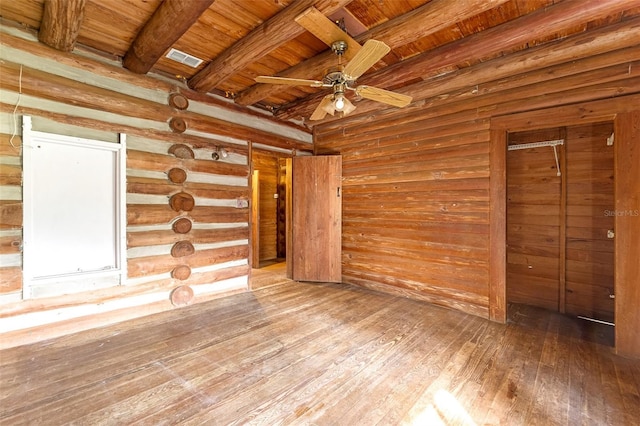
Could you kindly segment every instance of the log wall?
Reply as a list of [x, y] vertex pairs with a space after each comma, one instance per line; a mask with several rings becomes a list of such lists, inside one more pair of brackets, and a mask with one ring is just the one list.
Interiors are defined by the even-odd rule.
[[[297, 126], [282, 124], [236, 107], [223, 100], [191, 92], [182, 85], [149, 76], [136, 76], [121, 69], [120, 65], [99, 58], [57, 52], [40, 44], [31, 36], [13, 28], [1, 27], [0, 158], [0, 328], [3, 332], [2, 345], [6, 347], [173, 308], [170, 295], [179, 286], [189, 286], [194, 295], [189, 304], [248, 289], [249, 269], [249, 142], [269, 148], [298, 152], [311, 151], [311, 134]], [[32, 115], [34, 130], [115, 142], [119, 133], [127, 134], [127, 258], [128, 276], [124, 285], [87, 292], [29, 300], [22, 299], [22, 190], [21, 119], [23, 115]], [[192, 209], [175, 209], [170, 206], [171, 197], [180, 192], [191, 194], [196, 205]], [[180, 256], [175, 244], [187, 240], [195, 250], [192, 255]], [[188, 107], [184, 109], [169, 104], [172, 93], [187, 98]], [[179, 219], [188, 219], [192, 228], [185, 233], [176, 232], [174, 226]], [[229, 157], [214, 161], [212, 155], [221, 146], [229, 152]], [[169, 171], [178, 169], [186, 175], [186, 181], [172, 179]], [[182, 152], [171, 148], [182, 144]], [[181, 155], [191, 150], [193, 157]]]
[[[539, 111], [542, 117], [546, 108], [620, 97], [621, 111], [633, 109], [634, 98], [626, 95], [640, 94], [640, 50], [634, 41], [619, 35], [640, 30], [640, 19], [634, 18], [594, 33], [580, 35], [480, 64], [433, 80], [414, 84], [416, 96], [411, 106], [400, 110], [389, 109], [321, 124], [315, 128], [316, 153], [340, 153], [343, 157], [343, 281], [427, 301], [503, 321], [505, 306], [493, 306], [489, 303], [500, 284], [492, 275], [492, 256], [502, 257], [501, 252], [492, 252], [490, 243], [501, 236], [490, 234], [494, 222], [505, 220], [491, 209], [505, 195], [505, 187], [490, 186], [490, 167], [505, 154], [492, 152], [491, 118], [527, 111]], [[357, 104], [368, 111], [368, 102]]]

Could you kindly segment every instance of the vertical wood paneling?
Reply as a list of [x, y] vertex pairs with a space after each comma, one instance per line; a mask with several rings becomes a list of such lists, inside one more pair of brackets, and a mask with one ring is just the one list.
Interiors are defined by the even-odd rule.
[[[564, 145], [556, 147], [555, 154], [561, 178], [560, 199], [559, 224], [559, 259], [566, 259], [567, 247], [567, 219], [567, 174], [568, 170], [567, 161], [567, 150]], [[559, 265], [559, 281], [558, 302], [559, 310], [562, 314], [566, 312], [566, 296], [567, 292], [566, 285], [566, 261], [561, 261]], [[559, 139], [567, 141], [567, 132], [566, 127], [561, 127], [560, 132]]]
[[260, 250], [259, 261], [274, 259], [277, 257], [277, 199], [273, 195], [278, 193], [278, 157], [270, 154], [259, 151], [254, 151], [252, 155], [252, 169], [259, 171], [260, 176], [259, 183], [259, 214], [260, 218], [259, 225], [259, 242]]
[[613, 229], [613, 215], [605, 215], [613, 210], [613, 147], [606, 146], [606, 140], [612, 131], [612, 122], [546, 130], [537, 130], [510, 134], [511, 144], [561, 139], [566, 143], [558, 148], [562, 176], [555, 176], [555, 161], [552, 147], [544, 147], [519, 151], [510, 151], [508, 155], [508, 239], [507, 295], [510, 302], [528, 304], [562, 312], [613, 321], [613, 301], [609, 296], [613, 291], [613, 240], [607, 238], [607, 229]]
[[[549, 147], [507, 151], [507, 301], [514, 303], [524, 303], [559, 311], [560, 238], [561, 232], [561, 187], [562, 177], [557, 175], [557, 169], [553, 149]], [[514, 145], [560, 139], [560, 128], [509, 134], [509, 145]]]
[[567, 198], [566, 283], [566, 313], [613, 321], [614, 317], [614, 300], [608, 297], [614, 293], [614, 240], [607, 237], [607, 231], [614, 229], [614, 215], [609, 213], [614, 210], [614, 146], [607, 146], [607, 139], [613, 132], [613, 122], [567, 127]]
[[616, 351], [622, 355], [640, 357], [640, 308], [640, 287], [639, 283], [640, 271], [640, 205], [640, 146], [640, 110], [617, 115], [615, 122], [615, 219], [616, 236], [615, 241], [615, 253], [618, 261], [623, 255], [626, 261], [616, 263], [615, 269], [616, 291], [615, 307], [616, 335]]
[[341, 180], [342, 160], [340, 156], [321, 156], [317, 157], [294, 157], [292, 166], [293, 182], [292, 194], [293, 214], [291, 218], [292, 226], [293, 244], [288, 248], [294, 253], [286, 260], [293, 262], [292, 279], [303, 281], [340, 282], [342, 277], [341, 258], [342, 208], [342, 189]]
[[507, 260], [506, 249], [507, 220], [506, 211], [506, 193], [505, 188], [507, 180], [506, 175], [507, 170], [506, 163], [506, 158], [508, 142], [506, 129], [492, 128], [490, 132], [491, 148], [489, 156], [490, 162], [490, 218], [488, 235], [492, 254], [489, 257], [489, 319], [502, 323], [506, 322], [507, 316], [506, 277], [506, 264]]
[[287, 173], [286, 159], [292, 155], [278, 151], [252, 150], [252, 169], [260, 171], [260, 221], [259, 225], [260, 245], [260, 260], [270, 260], [286, 257], [286, 223]]
[[286, 175], [287, 171], [286, 162], [286, 158], [278, 158], [278, 183], [277, 192], [278, 196], [277, 201], [277, 216], [276, 220], [277, 224], [276, 253], [278, 258], [286, 258], [286, 215], [287, 179]]
[[260, 259], [260, 174], [259, 170], [253, 170], [252, 174], [251, 185], [252, 202], [251, 207], [251, 265], [253, 269], [259, 267]]

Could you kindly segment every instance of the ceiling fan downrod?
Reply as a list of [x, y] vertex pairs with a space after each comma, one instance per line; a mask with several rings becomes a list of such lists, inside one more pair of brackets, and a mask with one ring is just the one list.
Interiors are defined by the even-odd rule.
[[341, 40], [340, 40], [333, 42], [331, 46], [332, 51], [333, 51], [340, 59], [346, 50], [347, 50], [348, 46], [346, 42]]

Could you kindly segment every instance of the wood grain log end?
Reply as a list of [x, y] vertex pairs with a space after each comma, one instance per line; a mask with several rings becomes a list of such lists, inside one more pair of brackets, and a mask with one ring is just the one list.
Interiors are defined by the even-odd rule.
[[168, 152], [178, 158], [183, 159], [194, 159], [195, 157], [193, 150], [189, 146], [182, 144], [174, 144], [169, 148]]
[[171, 250], [171, 256], [175, 258], [184, 257], [191, 255], [195, 253], [195, 248], [191, 242], [184, 240], [186, 241], [179, 241], [174, 244]]
[[186, 181], [187, 177], [187, 173], [184, 169], [178, 168], [174, 168], [170, 169], [167, 175], [168, 175], [168, 179], [173, 183], [180, 184]]
[[182, 211], [192, 211], [195, 205], [195, 201], [193, 196], [187, 193], [183, 192], [179, 192], [170, 197], [169, 204], [172, 209], [177, 212]]
[[173, 93], [169, 95], [169, 98], [168, 102], [170, 106], [176, 109], [181, 110], [185, 110], [189, 107], [189, 102], [187, 98], [183, 95], [179, 93]]
[[183, 217], [182, 217], [178, 219], [172, 224], [172, 228], [175, 233], [181, 234], [185, 234], [189, 232], [192, 228], [192, 223], [190, 219]]
[[174, 289], [171, 293], [170, 298], [172, 304], [177, 307], [190, 305], [193, 301], [194, 295], [193, 289], [189, 286], [179, 286]]
[[187, 127], [186, 121], [183, 119], [178, 117], [174, 117], [169, 121], [169, 125], [172, 131], [176, 133], [182, 133], [186, 131]]
[[182, 281], [187, 279], [190, 277], [191, 273], [191, 269], [189, 266], [185, 265], [179, 265], [171, 272], [172, 278], [177, 279]]

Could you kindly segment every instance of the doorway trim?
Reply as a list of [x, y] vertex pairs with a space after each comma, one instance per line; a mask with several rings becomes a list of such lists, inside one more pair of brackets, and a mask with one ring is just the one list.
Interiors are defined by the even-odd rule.
[[[609, 121], [614, 122], [614, 128], [619, 129], [618, 114], [636, 111], [640, 102], [640, 94], [561, 106], [501, 116], [492, 117], [490, 125], [490, 210], [489, 214], [490, 236], [489, 279], [489, 318], [494, 321], [505, 323], [507, 318], [506, 289], [506, 171], [507, 137], [509, 132], [524, 131], [543, 128], [567, 126]], [[637, 313], [635, 319], [618, 324], [616, 328], [616, 352], [633, 356], [640, 357], [640, 342], [627, 328], [635, 328], [640, 317]], [[630, 278], [634, 271], [629, 270], [629, 264], [619, 251], [619, 245], [616, 243], [615, 264], [616, 289], [614, 293], [619, 294], [618, 283], [632, 282]], [[635, 297], [616, 297], [615, 315], [629, 311], [640, 302], [640, 291], [629, 292]], [[614, 171], [618, 176], [618, 159], [630, 155], [640, 156], [638, 152], [621, 152], [623, 146], [630, 151], [634, 142], [624, 143], [617, 134]], [[625, 237], [625, 245], [640, 244], [640, 235], [636, 233]], [[619, 193], [619, 186], [616, 179], [616, 207], [624, 194]], [[633, 131], [623, 132], [624, 137], [633, 138]], [[616, 216], [616, 230], [619, 223]]]

